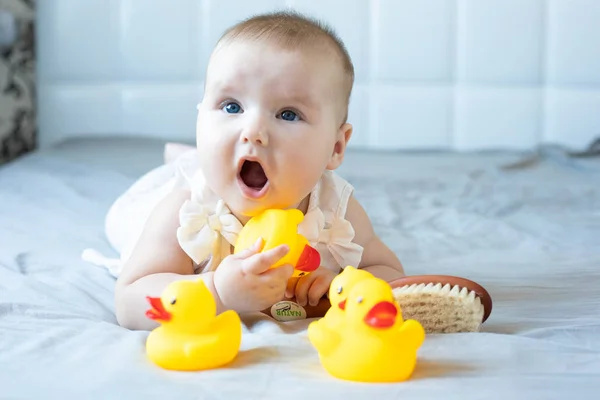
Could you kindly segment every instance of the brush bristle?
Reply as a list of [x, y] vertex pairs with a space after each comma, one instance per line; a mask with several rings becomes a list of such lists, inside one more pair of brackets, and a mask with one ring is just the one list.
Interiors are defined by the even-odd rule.
[[403, 319], [414, 319], [420, 322], [427, 333], [441, 333], [478, 332], [483, 321], [484, 309], [479, 297], [473, 291], [469, 291], [466, 287], [455, 286], [430, 283], [426, 284], [422, 283], [395, 288], [393, 292], [396, 299], [401, 308]]

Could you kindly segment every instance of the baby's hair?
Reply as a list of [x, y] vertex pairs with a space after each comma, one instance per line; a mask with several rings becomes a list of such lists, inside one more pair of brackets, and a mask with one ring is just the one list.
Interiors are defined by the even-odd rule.
[[286, 49], [309, 48], [325, 40], [335, 52], [341, 61], [346, 79], [344, 87], [345, 114], [343, 122], [347, 120], [348, 106], [354, 81], [354, 67], [350, 56], [344, 43], [330, 26], [315, 18], [306, 16], [294, 11], [278, 11], [254, 16], [244, 20], [225, 31], [217, 44], [217, 48], [220, 43], [231, 42], [237, 39], [249, 39], [270, 41]]

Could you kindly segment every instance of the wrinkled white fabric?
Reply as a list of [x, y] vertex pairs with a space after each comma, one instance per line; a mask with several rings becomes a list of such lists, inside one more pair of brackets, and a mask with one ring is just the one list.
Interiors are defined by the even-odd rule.
[[199, 167], [197, 155], [199, 155], [195, 149], [185, 153], [174, 162], [162, 165], [149, 171], [138, 179], [121, 195], [116, 199], [109, 209], [105, 219], [105, 234], [112, 248], [119, 254], [119, 258], [113, 259], [105, 257], [94, 249], [85, 249], [81, 256], [87, 261], [96, 265], [106, 267], [115, 278], [119, 275], [125, 262], [129, 259], [130, 255], [142, 232], [145, 224], [155, 207], [169, 194], [176, 188], [189, 186], [194, 173]]
[[242, 315], [243, 338], [238, 358], [225, 368], [189, 373], [161, 370], [147, 359], [144, 344], [149, 332], [120, 328], [115, 316], [114, 280], [103, 269], [91, 267], [77, 258], [86, 246], [108, 252], [102, 220], [116, 193], [122, 193], [163, 149], [148, 139], [82, 137], [57, 147], [43, 148], [0, 169], [0, 399], [175, 399], [388, 400], [594, 400], [600, 391], [600, 158], [558, 160], [540, 156], [539, 162], [520, 169], [504, 170], [500, 167], [523, 157], [519, 152], [452, 154], [403, 154], [351, 152], [345, 160], [344, 172], [361, 192], [362, 204], [387, 244], [399, 254], [409, 274], [444, 274], [469, 278], [485, 286], [494, 300], [493, 312], [480, 333], [428, 335], [420, 351], [415, 373], [410, 380], [394, 384], [358, 384], [328, 376], [306, 334], [312, 319], [281, 322], [261, 313]]

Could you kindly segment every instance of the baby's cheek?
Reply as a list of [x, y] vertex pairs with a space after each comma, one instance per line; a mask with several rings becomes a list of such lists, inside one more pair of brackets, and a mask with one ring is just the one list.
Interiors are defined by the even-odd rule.
[[207, 139], [202, 141], [200, 151], [201, 156], [209, 159], [212, 163], [217, 165], [224, 164], [227, 159], [231, 160], [233, 156], [233, 151], [232, 146], [229, 145], [226, 140], [223, 136], [211, 135], [206, 138]]

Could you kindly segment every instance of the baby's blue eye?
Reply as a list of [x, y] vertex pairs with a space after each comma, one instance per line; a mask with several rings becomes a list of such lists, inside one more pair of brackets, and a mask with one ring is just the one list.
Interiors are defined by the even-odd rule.
[[288, 110], [286, 110], [281, 113], [281, 119], [288, 121], [295, 121], [299, 119], [299, 118], [295, 112]]
[[224, 110], [228, 113], [233, 114], [239, 113], [241, 110], [241, 106], [238, 104], [234, 102], [229, 102], [224, 106]]

